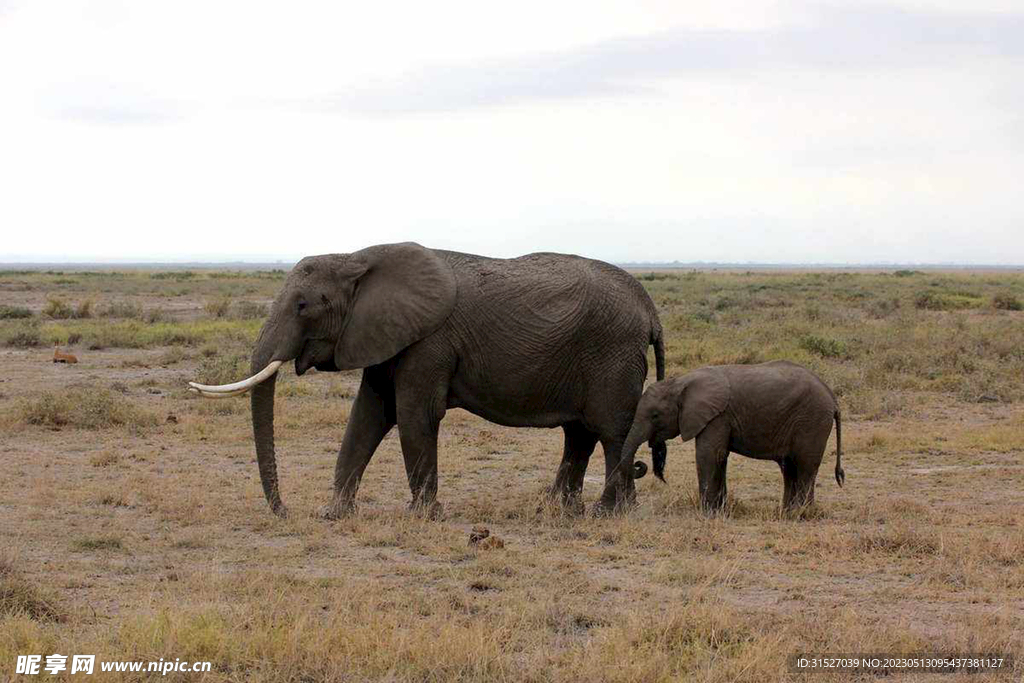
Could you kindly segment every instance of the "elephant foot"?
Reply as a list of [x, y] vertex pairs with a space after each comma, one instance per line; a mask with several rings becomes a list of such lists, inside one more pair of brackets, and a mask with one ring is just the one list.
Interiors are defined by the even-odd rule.
[[635, 495], [622, 499], [608, 501], [603, 498], [594, 504], [591, 515], [597, 517], [606, 517], [626, 514], [638, 507]]
[[314, 517], [328, 521], [341, 519], [352, 515], [355, 509], [354, 503], [347, 501], [332, 501], [332, 502], [319, 508]]
[[561, 501], [561, 509], [564, 514], [575, 517], [585, 515], [585, 504], [580, 496], [574, 496]]
[[444, 513], [443, 506], [439, 501], [433, 500], [429, 502], [419, 501], [414, 500], [410, 503], [408, 508], [410, 512], [425, 519], [438, 520], [442, 518]]
[[286, 507], [283, 503], [279, 503], [271, 507], [272, 513], [279, 518], [284, 519], [288, 517], [288, 511]]

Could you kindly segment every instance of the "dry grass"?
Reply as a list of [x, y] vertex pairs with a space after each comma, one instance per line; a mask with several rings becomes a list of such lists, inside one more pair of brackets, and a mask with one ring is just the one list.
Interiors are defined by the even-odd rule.
[[104, 390], [90, 390], [78, 389], [65, 392], [45, 392], [21, 405], [20, 418], [25, 424], [52, 427], [76, 427], [86, 429], [100, 429], [120, 427], [135, 431], [142, 430], [155, 425], [158, 419], [150, 412], [140, 408], [117, 394]]
[[[692, 444], [670, 443], [666, 485], [651, 478], [638, 482], [640, 507], [623, 518], [576, 517], [545, 500], [562, 449], [560, 431], [502, 428], [455, 409], [444, 419], [440, 439], [440, 493], [446, 515], [435, 522], [405, 512], [409, 496], [397, 431], [387, 436], [364, 476], [356, 515], [330, 524], [311, 515], [329, 496], [335, 456], [359, 379], [358, 373], [281, 373], [277, 398], [279, 466], [288, 519], [268, 514], [253, 459], [247, 400], [204, 401], [184, 391], [186, 379], [220, 382], [241, 378], [263, 307], [280, 285], [281, 274], [195, 272], [0, 274], [0, 285], [34, 316], [0, 321], [7, 382], [0, 385], [5, 477], [0, 480], [0, 542], [17, 560], [0, 563], [0, 662], [13, 662], [17, 654], [98, 653], [109, 659], [211, 660], [210, 681], [494, 681], [789, 681], [786, 658], [797, 652], [1004, 652], [1024, 656], [1024, 448], [1023, 313], [995, 304], [997, 294], [1024, 296], [1024, 278], [1017, 274], [867, 273], [657, 273], [640, 277], [658, 304], [668, 335], [670, 374], [710, 362], [750, 362], [785, 357], [810, 365], [835, 387], [844, 406], [845, 489], [831, 480], [831, 447], [818, 482], [817, 505], [795, 516], [780, 514], [781, 478], [775, 464], [731, 456], [727, 512], [707, 518], [697, 504]], [[91, 302], [104, 320], [39, 320], [48, 296]], [[50, 363], [50, 345], [75, 338], [80, 364], [70, 367]], [[487, 550], [467, 544], [471, 528], [485, 524], [505, 547]], [[603, 468], [598, 448], [583, 493], [589, 504], [599, 495]], [[944, 311], [915, 305], [922, 291], [957, 304]], [[235, 301], [219, 320], [203, 310], [206, 301]], [[18, 334], [35, 334], [39, 348], [9, 342]], [[850, 680], [842, 675], [816, 674], [813, 681]]]
[[0, 556], [0, 623], [7, 620], [28, 619], [39, 622], [53, 622], [63, 620], [65, 616], [54, 597], [45, 593], [26, 579], [22, 572], [19, 571], [10, 557]]

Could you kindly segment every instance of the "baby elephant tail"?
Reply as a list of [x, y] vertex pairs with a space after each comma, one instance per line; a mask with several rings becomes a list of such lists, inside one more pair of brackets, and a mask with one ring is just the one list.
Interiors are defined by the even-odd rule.
[[660, 381], [665, 379], [665, 356], [663, 332], [659, 324], [652, 334], [651, 342], [654, 347], [656, 370], [656, 380]]
[[837, 407], [834, 414], [834, 418], [836, 426], [836, 454], [835, 477], [838, 484], [842, 487], [845, 480], [845, 473], [841, 465], [841, 414]]

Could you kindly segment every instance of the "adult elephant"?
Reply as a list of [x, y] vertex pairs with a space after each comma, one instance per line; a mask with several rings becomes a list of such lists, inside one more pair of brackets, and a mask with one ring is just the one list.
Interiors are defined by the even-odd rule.
[[297, 376], [313, 367], [324, 372], [363, 368], [361, 384], [353, 404], [336, 464], [333, 499], [323, 513], [331, 518], [351, 511], [363, 472], [382, 439], [397, 423], [413, 506], [434, 515], [441, 510], [437, 497], [437, 443], [439, 424], [447, 409], [458, 407], [505, 426], [564, 428], [564, 451], [552, 493], [565, 504], [578, 507], [587, 463], [599, 440], [605, 453], [605, 487], [597, 507], [602, 512], [633, 501], [634, 457], [620, 458], [647, 372], [646, 348], [654, 344], [658, 380], [664, 377], [662, 330], [653, 302], [633, 276], [610, 264], [569, 255], [539, 253], [506, 260], [425, 248], [413, 242], [374, 246], [354, 253], [312, 256], [302, 259], [289, 274], [258, 337], [252, 357], [252, 377], [235, 384], [212, 386], [190, 383], [193, 389], [213, 398], [252, 391], [251, 408], [258, 465], [264, 493], [274, 513], [286, 514], [279, 490], [274, 443], [275, 372], [282, 363], [293, 359]]

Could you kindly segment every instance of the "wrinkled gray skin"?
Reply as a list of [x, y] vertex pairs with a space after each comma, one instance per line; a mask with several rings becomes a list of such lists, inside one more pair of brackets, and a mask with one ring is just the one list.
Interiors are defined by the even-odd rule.
[[753, 365], [729, 365], [705, 367], [682, 376], [655, 383], [642, 396], [623, 453], [623, 458], [632, 458], [641, 443], [648, 441], [653, 453], [653, 470], [663, 480], [667, 440], [680, 436], [683, 442], [696, 438], [696, 461], [701, 501], [706, 510], [717, 510], [725, 504], [727, 457], [732, 452], [758, 459], [775, 460], [779, 465], [784, 479], [783, 508], [789, 510], [813, 503], [815, 479], [835, 420], [837, 440], [835, 478], [841, 487], [845, 477], [841, 464], [841, 418], [838, 404], [831, 390], [815, 374], [800, 366], [784, 360]]
[[[353, 404], [336, 464], [333, 501], [321, 513], [333, 518], [351, 511], [362, 474], [383, 437], [397, 424], [414, 508], [434, 515], [441, 509], [437, 501], [437, 443], [439, 424], [447, 409], [459, 407], [504, 426], [563, 427], [564, 450], [551, 495], [577, 509], [587, 463], [599, 440], [604, 448], [606, 484], [597, 509], [601, 512], [634, 502], [634, 473], [644, 474], [646, 467], [620, 458], [647, 372], [646, 348], [654, 343], [658, 378], [664, 378], [662, 331], [654, 305], [636, 278], [609, 264], [568, 255], [544, 253], [503, 260], [425, 248], [413, 243], [374, 246], [351, 254], [333, 254], [303, 258], [290, 273], [257, 340], [251, 363], [254, 374], [273, 360], [294, 361], [296, 373], [363, 368], [361, 385]], [[274, 447], [274, 376], [253, 388], [250, 402], [260, 477], [267, 500], [275, 513], [285, 514], [278, 485]]]

